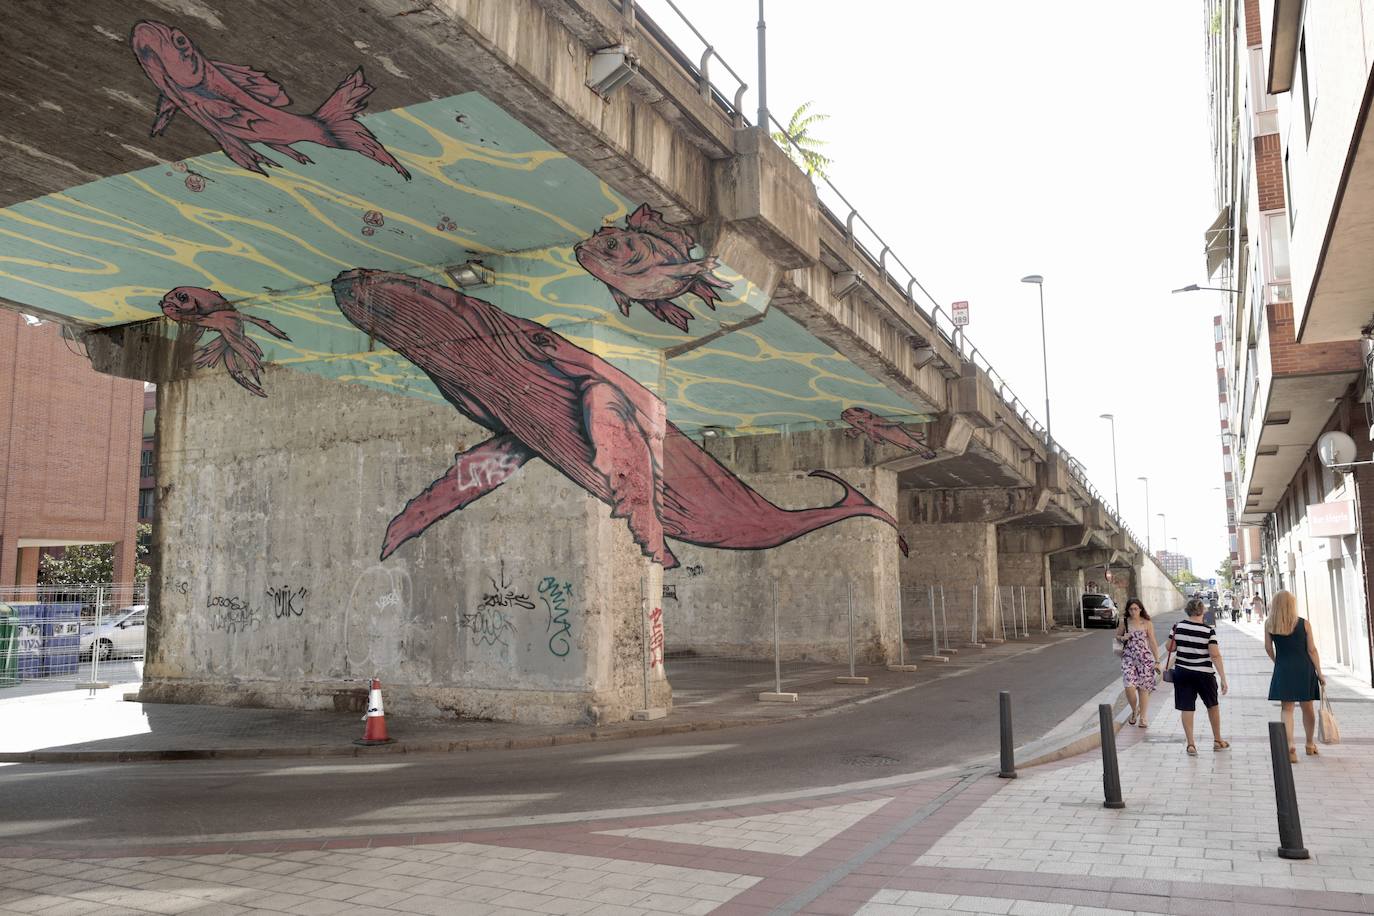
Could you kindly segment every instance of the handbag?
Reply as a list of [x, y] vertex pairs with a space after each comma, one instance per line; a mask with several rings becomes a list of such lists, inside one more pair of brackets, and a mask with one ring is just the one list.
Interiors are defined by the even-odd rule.
[[1124, 644], [1122, 636], [1119, 631], [1114, 637], [1112, 643], [1112, 651], [1114, 656], [1120, 657], [1124, 655], [1125, 644]]
[[1171, 649], [1167, 654], [1164, 668], [1162, 674], [1162, 678], [1164, 682], [1173, 683], [1175, 671], [1171, 664], [1173, 650]]
[[1324, 744], [1334, 745], [1339, 744], [1341, 740], [1339, 726], [1327, 696], [1326, 689], [1322, 684], [1320, 692], [1319, 729], [1319, 740]]

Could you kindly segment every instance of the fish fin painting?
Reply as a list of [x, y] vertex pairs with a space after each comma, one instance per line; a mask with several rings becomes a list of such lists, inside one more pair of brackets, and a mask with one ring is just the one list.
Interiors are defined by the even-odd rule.
[[843, 487], [842, 499], [830, 506], [789, 510], [769, 502], [667, 420], [664, 402], [622, 371], [541, 324], [509, 314], [490, 303], [446, 286], [398, 273], [353, 268], [334, 278], [333, 293], [339, 310], [352, 324], [425, 372], [443, 397], [462, 415], [492, 433], [492, 437], [457, 456], [453, 466], [393, 518], [384, 540], [383, 558], [442, 518], [504, 484], [528, 460], [537, 457], [610, 508], [612, 517], [624, 520], [643, 554], [670, 569], [679, 564], [666, 539], [721, 549], [747, 550], [772, 548], [844, 519], [870, 517], [897, 529], [896, 519], [845, 481], [827, 471], [812, 472]]
[[628, 316], [632, 305], [638, 303], [657, 319], [687, 333], [692, 313], [672, 300], [683, 295], [694, 295], [713, 310], [721, 299], [720, 291], [730, 289], [732, 285], [713, 274], [720, 264], [713, 255], [694, 259], [690, 253], [697, 243], [684, 229], [665, 222], [659, 212], [642, 203], [626, 220], [625, 228], [606, 226], [574, 246], [574, 255], [581, 266], [607, 286], [622, 313]]
[[266, 167], [279, 164], [251, 147], [257, 142], [304, 165], [312, 161], [291, 147], [300, 142], [357, 152], [410, 180], [410, 174], [357, 118], [375, 87], [367, 83], [361, 67], [343, 80], [323, 103], [309, 116], [285, 110], [291, 100], [282, 86], [260, 70], [207, 58], [183, 31], [160, 22], [145, 19], [132, 26], [129, 41], [137, 61], [159, 93], [151, 136], [161, 135], [177, 113], [183, 112], [211, 135], [234, 164], [263, 176]]
[[248, 337], [244, 329], [244, 322], [252, 323], [274, 337], [290, 341], [289, 336], [266, 319], [241, 313], [217, 291], [196, 287], [177, 287], [165, 294], [160, 303], [163, 313], [174, 321], [192, 328], [193, 340], [198, 341], [206, 331], [214, 331], [220, 336], [195, 350], [194, 365], [200, 369], [222, 364], [233, 380], [259, 398], [267, 396], [260, 383], [263, 353], [258, 344]]
[[865, 408], [851, 407], [841, 412], [841, 419], [850, 425], [850, 429], [845, 430], [845, 435], [850, 438], [865, 436], [874, 444], [891, 444], [927, 460], [936, 458], [937, 454], [929, 448], [923, 435], [910, 432], [900, 423], [880, 416]]

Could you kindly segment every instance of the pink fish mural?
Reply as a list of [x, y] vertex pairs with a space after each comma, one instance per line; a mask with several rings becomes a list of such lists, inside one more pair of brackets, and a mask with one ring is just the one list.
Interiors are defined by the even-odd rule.
[[923, 435], [910, 433], [900, 423], [882, 417], [865, 408], [851, 407], [841, 412], [841, 418], [853, 428], [844, 431], [847, 437], [854, 438], [864, 434], [874, 444], [888, 443], [916, 454], [924, 459], [934, 459], [938, 455], [927, 446]]
[[159, 302], [163, 313], [173, 320], [193, 327], [193, 339], [198, 340], [206, 330], [217, 332], [219, 336], [214, 341], [197, 349], [194, 362], [201, 369], [222, 363], [230, 375], [240, 386], [260, 397], [267, 397], [260, 384], [262, 349], [244, 332], [244, 322], [251, 322], [273, 336], [285, 340], [291, 340], [286, 334], [266, 319], [240, 313], [216, 291], [198, 287], [183, 287], [172, 289]]
[[130, 32], [130, 44], [141, 68], [160, 92], [150, 136], [160, 135], [179, 111], [208, 131], [229, 158], [243, 168], [265, 175], [263, 167], [279, 165], [249, 145], [257, 142], [304, 165], [311, 160], [290, 145], [308, 141], [322, 146], [355, 151], [395, 170], [407, 180], [412, 176], [357, 119], [374, 87], [366, 82], [361, 66], [339, 84], [333, 93], [309, 116], [284, 110], [291, 101], [282, 87], [263, 72], [249, 67], [207, 59], [183, 31], [156, 21], [138, 21]]
[[633, 303], [638, 302], [655, 317], [686, 332], [693, 314], [670, 300], [685, 294], [695, 295], [713, 309], [720, 298], [718, 290], [730, 289], [732, 285], [711, 273], [720, 265], [714, 256], [693, 259], [690, 253], [696, 242], [686, 231], [665, 222], [660, 213], [643, 204], [626, 218], [626, 228], [607, 226], [574, 246], [575, 257], [583, 268], [607, 285], [622, 314], [629, 316]]
[[389, 523], [381, 552], [382, 559], [441, 519], [503, 485], [527, 462], [538, 457], [611, 508], [612, 517], [624, 519], [644, 554], [670, 569], [678, 563], [665, 538], [718, 549], [769, 549], [846, 518], [870, 517], [897, 528], [895, 519], [841, 478], [821, 469], [810, 473], [840, 485], [844, 496], [831, 506], [786, 511], [762, 497], [666, 419], [664, 402], [625, 373], [538, 323], [512, 316], [489, 303], [424, 280], [390, 272], [356, 269], [342, 273], [332, 282], [336, 303], [347, 320], [421, 369], [459, 412], [492, 433], [492, 437], [455, 456], [452, 467], [404, 507]]

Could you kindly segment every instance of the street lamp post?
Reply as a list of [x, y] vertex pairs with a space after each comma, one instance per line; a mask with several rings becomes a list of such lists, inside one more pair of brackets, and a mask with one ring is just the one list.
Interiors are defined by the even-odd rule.
[[1162, 520], [1162, 532], [1167, 551], [1168, 538], [1167, 533], [1167, 518], [1165, 513], [1159, 513], [1158, 515]]
[[1145, 483], [1145, 494], [1147, 521], [1147, 552], [1152, 554], [1151, 541], [1151, 520], [1149, 501], [1149, 484], [1148, 477], [1141, 476], [1137, 479]]
[[1046, 334], [1043, 289], [1044, 277], [1033, 273], [1022, 278], [1021, 282], [1034, 284], [1038, 287], [1039, 296], [1042, 338], [1042, 361], [1044, 376], [1045, 400], [1045, 424], [1047, 444], [1052, 444], [1052, 438], [1050, 412], [1050, 398], [1048, 384], [1047, 338]]
[[1110, 413], [1104, 413], [1099, 417], [1109, 421], [1111, 426], [1111, 432], [1113, 463], [1115, 506], [1117, 516], [1120, 518], [1119, 491], [1119, 486], [1115, 430], [1114, 415]]

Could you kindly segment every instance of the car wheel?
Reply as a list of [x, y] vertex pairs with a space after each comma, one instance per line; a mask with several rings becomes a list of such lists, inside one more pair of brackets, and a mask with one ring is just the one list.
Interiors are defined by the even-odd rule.
[[97, 644], [97, 649], [99, 660], [104, 661], [110, 659], [113, 653], [113, 648], [112, 644], [109, 640], [101, 639]]

